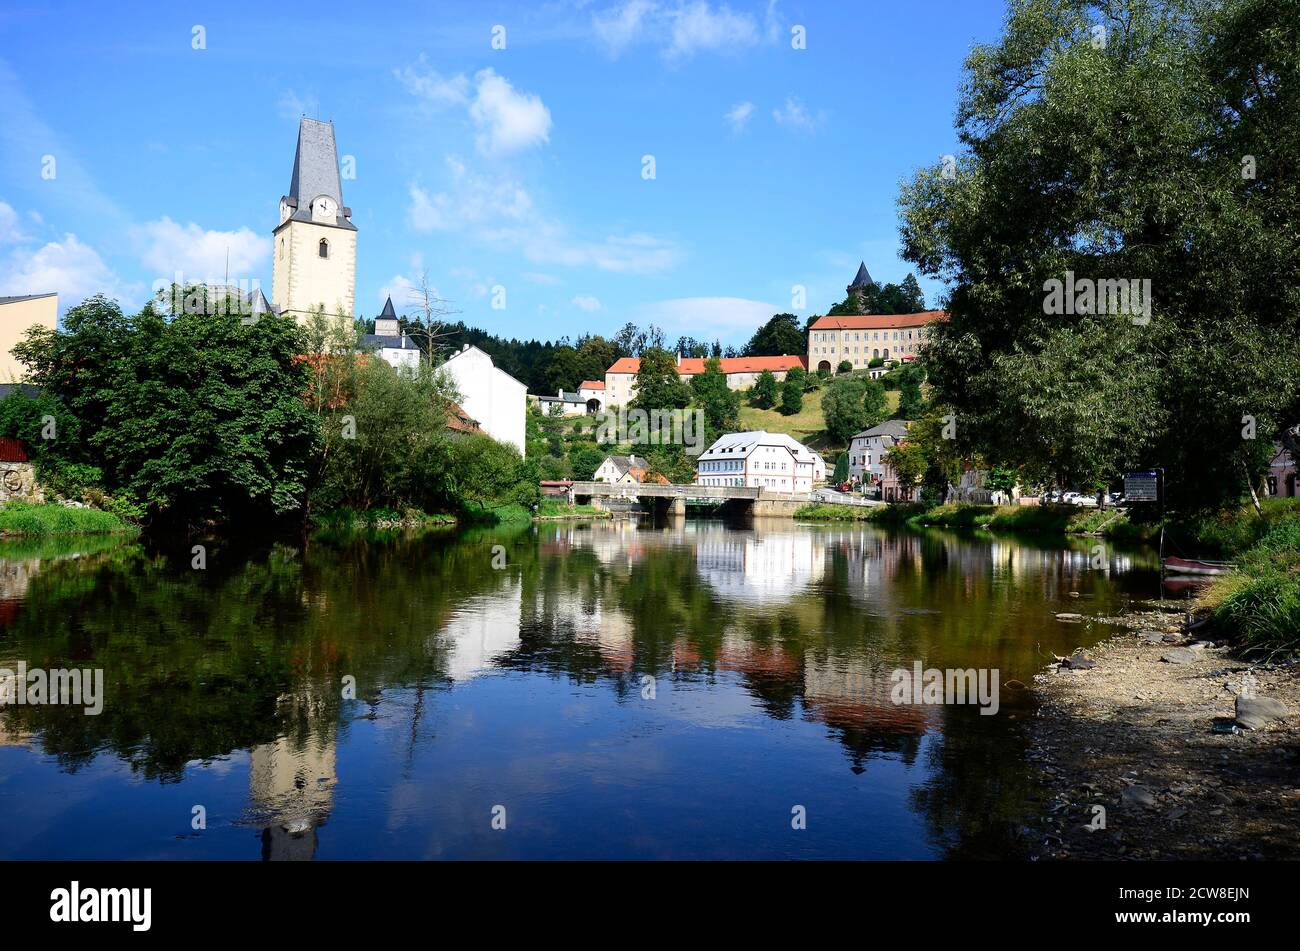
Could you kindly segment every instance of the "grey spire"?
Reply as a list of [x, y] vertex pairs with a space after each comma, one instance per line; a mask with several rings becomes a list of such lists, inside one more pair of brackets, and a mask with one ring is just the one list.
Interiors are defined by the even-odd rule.
[[256, 315], [269, 314], [273, 312], [271, 307], [260, 287], [251, 293], [251, 312]]
[[848, 288], [850, 290], [872, 286], [876, 284], [869, 273], [864, 262], [861, 262], [854, 279]]
[[301, 117], [300, 125], [289, 192], [286, 196], [294, 210], [292, 217], [301, 220], [311, 220], [311, 202], [322, 196], [331, 197], [338, 209], [335, 225], [354, 230], [355, 226], [349, 221], [351, 210], [345, 206], [342, 197], [337, 151], [332, 123]]
[[391, 300], [391, 296], [389, 296], [378, 318], [397, 319], [397, 316]]

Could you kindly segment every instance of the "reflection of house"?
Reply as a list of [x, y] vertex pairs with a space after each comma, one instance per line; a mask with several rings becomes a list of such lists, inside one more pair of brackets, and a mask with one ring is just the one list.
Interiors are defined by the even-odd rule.
[[488, 435], [499, 441], [512, 444], [523, 454], [525, 446], [526, 386], [495, 366], [490, 355], [467, 343], [461, 350], [446, 361], [441, 369], [453, 382], [462, 397], [460, 404]]
[[56, 329], [58, 306], [57, 293], [0, 297], [0, 382], [7, 383], [22, 380], [26, 368], [11, 355], [11, 349], [20, 342], [28, 329], [36, 325], [51, 330]]
[[701, 577], [719, 596], [757, 602], [788, 599], [822, 579], [826, 550], [822, 539], [812, 533], [797, 531], [768, 531], [744, 534], [727, 530], [699, 533], [695, 545], [696, 567]]
[[1267, 492], [1270, 497], [1295, 497], [1299, 494], [1297, 484], [1296, 462], [1289, 451], [1279, 444], [1271, 461], [1267, 479]]
[[521, 606], [522, 588], [517, 580], [510, 580], [499, 590], [490, 594], [471, 598], [462, 603], [440, 631], [435, 636], [434, 646], [445, 652], [445, 675], [455, 681], [466, 681], [491, 669], [495, 658], [517, 648], [520, 642]]
[[849, 448], [848, 473], [851, 481], [863, 484], [873, 484], [879, 481], [883, 472], [883, 457], [895, 443], [899, 439], [906, 435], [909, 421], [892, 419], [852, 436]]
[[[806, 368], [804, 357], [797, 355], [780, 356], [720, 358], [720, 370], [726, 376], [728, 387], [734, 390], [752, 387], [764, 370], [771, 372], [777, 380], [783, 380], [787, 372], [794, 367]], [[608, 407], [626, 405], [634, 398], [636, 391], [636, 376], [640, 368], [640, 358], [624, 357], [616, 361], [606, 372], [605, 389]], [[706, 360], [702, 358], [684, 358], [679, 355], [677, 359], [677, 374], [683, 382], [705, 371]]]
[[700, 485], [762, 487], [776, 492], [795, 493], [809, 493], [816, 482], [826, 481], [826, 467], [822, 457], [788, 435], [761, 431], [724, 434], [698, 458], [696, 483]]

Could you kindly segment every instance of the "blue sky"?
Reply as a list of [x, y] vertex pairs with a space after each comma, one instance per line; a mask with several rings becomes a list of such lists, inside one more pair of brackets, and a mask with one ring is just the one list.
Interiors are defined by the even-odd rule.
[[[342, 184], [358, 233], [357, 311], [371, 317], [390, 291], [400, 309], [421, 272], [466, 322], [506, 336], [552, 338], [615, 330], [628, 320], [738, 345], [772, 312], [825, 313], [864, 259], [878, 281], [900, 281], [910, 269], [898, 256], [896, 197], [900, 179], [958, 149], [952, 125], [962, 61], [972, 44], [996, 39], [1005, 10], [993, 0], [715, 3], [702, 0], [605, 0], [541, 3], [313, 3], [294, 13], [277, 3], [81, 4], [9, 0], [0, 10], [0, 295], [60, 291], [62, 309], [101, 289], [134, 308], [177, 270], [192, 279], [222, 279], [228, 247], [231, 279], [258, 279], [270, 297], [271, 242], [279, 198], [288, 188], [299, 115], [334, 120], [340, 155], [354, 156], [356, 177]], [[807, 287], [807, 306], [792, 308], [793, 286]], [[794, 26], [804, 27], [807, 49], [792, 49]], [[642, 178], [645, 155], [654, 156], [655, 178]], [[505, 49], [492, 48], [495, 26], [504, 27]], [[490, 307], [497, 286], [505, 289], [503, 310]], [[922, 280], [931, 304], [942, 289]], [[207, 48], [194, 49], [197, 26]]]

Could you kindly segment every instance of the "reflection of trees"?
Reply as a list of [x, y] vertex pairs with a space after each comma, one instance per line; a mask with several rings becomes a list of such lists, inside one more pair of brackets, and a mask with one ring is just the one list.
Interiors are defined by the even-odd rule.
[[[816, 721], [843, 747], [847, 767], [860, 772], [881, 756], [913, 763], [923, 747], [933, 776], [912, 797], [937, 847], [962, 858], [1004, 853], [1027, 791], [1022, 752], [1004, 717], [979, 717], [974, 710], [898, 707], [889, 700], [889, 676], [895, 666], [997, 667], [1002, 678], [1027, 680], [1042, 662], [1037, 648], [1064, 653], [1081, 630], [1055, 623], [1046, 605], [1072, 591], [1102, 596], [1131, 563], [1088, 571], [1088, 544], [1040, 546], [983, 536], [881, 531], [861, 526], [779, 532], [781, 543], [767, 546], [761, 529], [721, 538], [716, 528], [689, 524], [684, 531], [637, 530], [626, 525], [544, 525], [387, 539], [319, 538], [305, 549], [209, 547], [206, 571], [191, 570], [189, 547], [168, 553], [124, 543], [73, 561], [24, 552], [40, 562], [14, 574], [10, 613], [0, 620], [0, 661], [22, 658], [35, 667], [104, 667], [106, 695], [102, 716], [57, 706], [9, 708], [1, 736], [27, 736], [72, 770], [108, 749], [150, 778], [177, 780], [186, 763], [252, 749], [252, 798], [271, 856], [309, 854], [332, 801], [335, 745], [351, 712], [339, 696], [342, 675], [355, 676], [360, 705], [377, 706], [381, 690], [409, 686], [412, 757], [427, 699], [487, 665], [606, 686], [618, 696], [636, 695], [643, 675], [688, 682], [733, 680], [769, 718]], [[492, 568], [495, 545], [505, 546], [505, 568]]]

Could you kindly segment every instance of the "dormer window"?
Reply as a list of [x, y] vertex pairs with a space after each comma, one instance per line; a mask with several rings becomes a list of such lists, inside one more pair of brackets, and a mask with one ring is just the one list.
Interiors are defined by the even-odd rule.
[[329, 258], [329, 247], [327, 239], [321, 239], [319, 243], [319, 257], [324, 258]]

